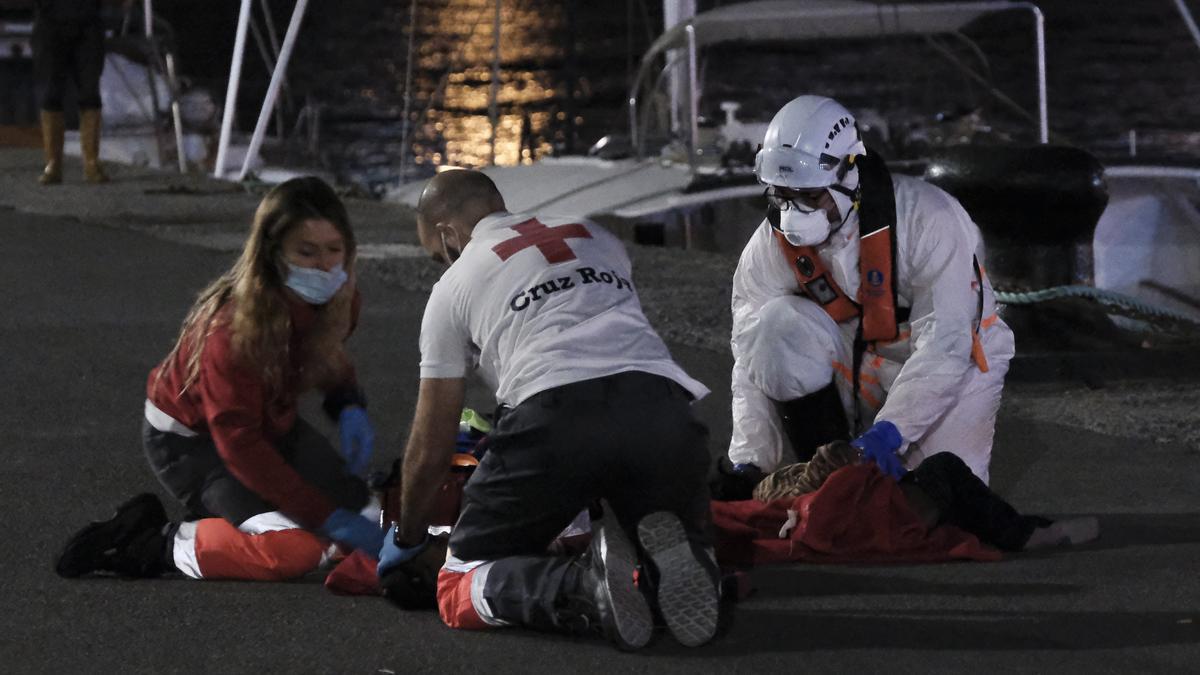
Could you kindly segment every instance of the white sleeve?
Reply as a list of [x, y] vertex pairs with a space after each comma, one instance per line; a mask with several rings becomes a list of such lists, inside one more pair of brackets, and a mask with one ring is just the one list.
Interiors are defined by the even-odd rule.
[[797, 289], [795, 278], [773, 235], [769, 224], [764, 219], [744, 249], [733, 277], [731, 302], [732, 318], [731, 348], [735, 359], [731, 379], [732, 409], [732, 433], [728, 455], [732, 463], [753, 463], [765, 472], [775, 469], [782, 457], [783, 441], [779, 420], [772, 403], [758, 387], [752, 383], [746, 370], [745, 333], [757, 324], [759, 309], [770, 299], [794, 293]]
[[776, 241], [769, 224], [764, 220], [744, 248], [733, 277], [731, 304], [733, 329], [731, 343], [735, 357], [739, 355], [740, 337], [758, 321], [757, 311], [767, 302], [777, 297], [794, 294], [798, 289], [796, 279]]
[[732, 432], [728, 455], [732, 464], [751, 463], [768, 472], [777, 468], [782, 458], [783, 440], [779, 419], [772, 402], [757, 386], [750, 382], [743, 366], [735, 359], [731, 380], [732, 397], [731, 402], [733, 421]]
[[471, 360], [471, 343], [469, 329], [461, 318], [463, 314], [457, 311], [457, 294], [453, 292], [453, 287], [444, 276], [433, 288], [424, 311], [419, 341], [421, 358], [420, 363], [420, 378], [454, 378], [465, 377]]
[[910, 236], [906, 248], [911, 264], [913, 302], [910, 316], [913, 352], [900, 370], [876, 419], [895, 423], [906, 442], [920, 441], [929, 428], [956, 402], [973, 364], [971, 358], [973, 323], [979, 311], [973, 259], [977, 239], [975, 226], [959, 202], [939, 190], [922, 190], [907, 217]]

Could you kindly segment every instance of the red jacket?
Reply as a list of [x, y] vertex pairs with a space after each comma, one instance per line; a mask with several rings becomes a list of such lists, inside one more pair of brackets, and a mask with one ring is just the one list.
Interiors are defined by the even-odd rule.
[[[185, 344], [172, 363], [163, 362], [149, 373], [146, 396], [158, 408], [198, 434], [211, 436], [219, 455], [232, 475], [247, 487], [308, 527], [321, 525], [335, 508], [335, 504], [321, 491], [304, 480], [283, 458], [274, 443], [292, 429], [297, 416], [296, 401], [300, 393], [302, 345], [317, 321], [317, 310], [301, 300], [287, 296], [292, 328], [287, 362], [284, 369], [281, 391], [270, 397], [257, 369], [246, 368], [233, 354], [230, 323], [232, 304], [228, 303], [217, 312], [204, 345], [197, 379], [180, 394], [191, 352]], [[357, 320], [360, 297], [355, 293], [352, 326]], [[347, 375], [346, 386], [354, 386], [352, 369]]]

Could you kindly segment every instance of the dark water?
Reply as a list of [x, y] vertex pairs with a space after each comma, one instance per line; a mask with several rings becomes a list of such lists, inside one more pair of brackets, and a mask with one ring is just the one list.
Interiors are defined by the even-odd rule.
[[[494, 160], [502, 165], [531, 160], [550, 152], [580, 152], [624, 118], [622, 104], [636, 59], [661, 29], [660, 7], [652, 0], [593, 2], [533, 0], [504, 0], [501, 5], [500, 76], [496, 99], [497, 124], [493, 149], [490, 114], [495, 8], [494, 0], [417, 0], [413, 42], [413, 85], [409, 99], [411, 152], [409, 171], [431, 172], [438, 163], [480, 167]], [[293, 101], [300, 107], [307, 99], [322, 106], [321, 161], [345, 178], [378, 188], [397, 179], [400, 164], [407, 59], [413, 3], [409, 1], [346, 0], [311, 2], [289, 73]], [[236, 23], [237, 3], [232, 0], [177, 0], [157, 8], [177, 29], [185, 70], [222, 100]], [[269, 76], [250, 43], [239, 99], [239, 128], [251, 129]], [[289, 3], [273, 3], [279, 33], [287, 26]]]
[[[1045, 0], [1039, 3], [1046, 16], [1051, 131], [1058, 141], [1079, 145], [1107, 159], [1127, 153], [1129, 130], [1137, 131], [1139, 158], [1200, 159], [1200, 47], [1193, 43], [1171, 2], [1102, 3], [1089, 0]], [[493, 161], [502, 164], [530, 161], [549, 152], [580, 152], [607, 132], [625, 128], [624, 101], [637, 57], [661, 30], [661, 4], [655, 0], [502, 0], [501, 9], [500, 72]], [[880, 40], [811, 42], [768, 49], [726, 46], [706, 52], [703, 113], [720, 120], [719, 101], [742, 101], [741, 118], [766, 120], [782, 103], [801, 92], [834, 94], [854, 110], [874, 109], [893, 122], [894, 141], [941, 113], [953, 117], [975, 109], [991, 131], [975, 138], [1033, 140], [1030, 122], [987, 99], [981, 87], [939, 59], [921, 39], [890, 39], [885, 50]], [[378, 189], [398, 180], [412, 1], [312, 1], [290, 73], [293, 101], [315, 100], [323, 109], [320, 160], [345, 180]], [[493, 160], [492, 127], [489, 114], [495, 2], [491, 0], [417, 0], [410, 112], [411, 169], [421, 173], [440, 163], [479, 167]], [[222, 95], [239, 3], [234, 0], [175, 0], [158, 8], [177, 28], [184, 69]], [[965, 32], [983, 48], [992, 81], [1025, 110], [1034, 110], [1032, 39], [1026, 14], [1014, 12], [973, 23]], [[248, 56], [240, 126], [250, 129], [267, 75], [253, 51]], [[291, 3], [274, 3], [281, 34]], [[980, 64], [968, 50], [946, 43], [962, 60]], [[700, 0], [698, 10], [733, 3]]]

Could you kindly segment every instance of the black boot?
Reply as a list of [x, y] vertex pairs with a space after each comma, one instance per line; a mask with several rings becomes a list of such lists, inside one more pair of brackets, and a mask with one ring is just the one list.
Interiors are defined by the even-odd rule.
[[573, 562], [556, 599], [553, 623], [557, 629], [576, 634], [598, 630], [623, 650], [633, 650], [645, 646], [651, 638], [653, 621], [648, 604], [634, 583], [634, 571], [637, 564], [637, 553], [611, 514], [593, 530], [593, 539], [588, 549]]
[[775, 404], [784, 430], [799, 462], [810, 461], [818, 447], [835, 440], [850, 441], [849, 424], [836, 386], [832, 381], [826, 387], [800, 398]]
[[155, 577], [174, 567], [168, 560], [170, 538], [173, 529], [169, 523], [161, 501], [153, 494], [143, 493], [120, 505], [111, 519], [91, 523], [71, 537], [56, 560], [55, 570], [61, 577], [72, 578], [95, 572], [111, 572], [122, 576], [137, 577]]
[[692, 545], [678, 517], [668, 512], [655, 512], [644, 517], [638, 524], [639, 540], [653, 563], [652, 577], [654, 581], [657, 606], [672, 635], [682, 644], [690, 647], [702, 645], [712, 639], [717, 629], [719, 614], [719, 575], [715, 561], [703, 551]]

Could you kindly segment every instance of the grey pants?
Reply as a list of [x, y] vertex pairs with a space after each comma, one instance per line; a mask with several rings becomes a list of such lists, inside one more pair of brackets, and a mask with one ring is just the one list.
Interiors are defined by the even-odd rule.
[[603, 497], [632, 541], [637, 541], [635, 528], [641, 517], [656, 511], [671, 511], [679, 517], [695, 548], [712, 546], [710, 507], [706, 478], [710, 458], [706, 445], [708, 429], [693, 416], [688, 392], [669, 379], [641, 372], [629, 372], [558, 387], [534, 396], [502, 415], [493, 432], [487, 454], [465, 487], [463, 509], [450, 538], [450, 552], [462, 561], [494, 560], [483, 594], [499, 618], [538, 628], [554, 628], [554, 605], [560, 589], [571, 582], [570, 558], [545, 555], [546, 548], [579, 512]]
[[[148, 461], [163, 486], [188, 509], [188, 519], [220, 517], [237, 526], [255, 515], [279, 510], [232, 476], [221, 459], [211, 438], [205, 435], [190, 437], [159, 431], [143, 420], [143, 447]], [[322, 491], [338, 506], [353, 511], [362, 510], [369, 498], [369, 489], [362, 479], [349, 473], [342, 458], [323, 435], [299, 417], [292, 429], [275, 445], [284, 459], [302, 478]]]

